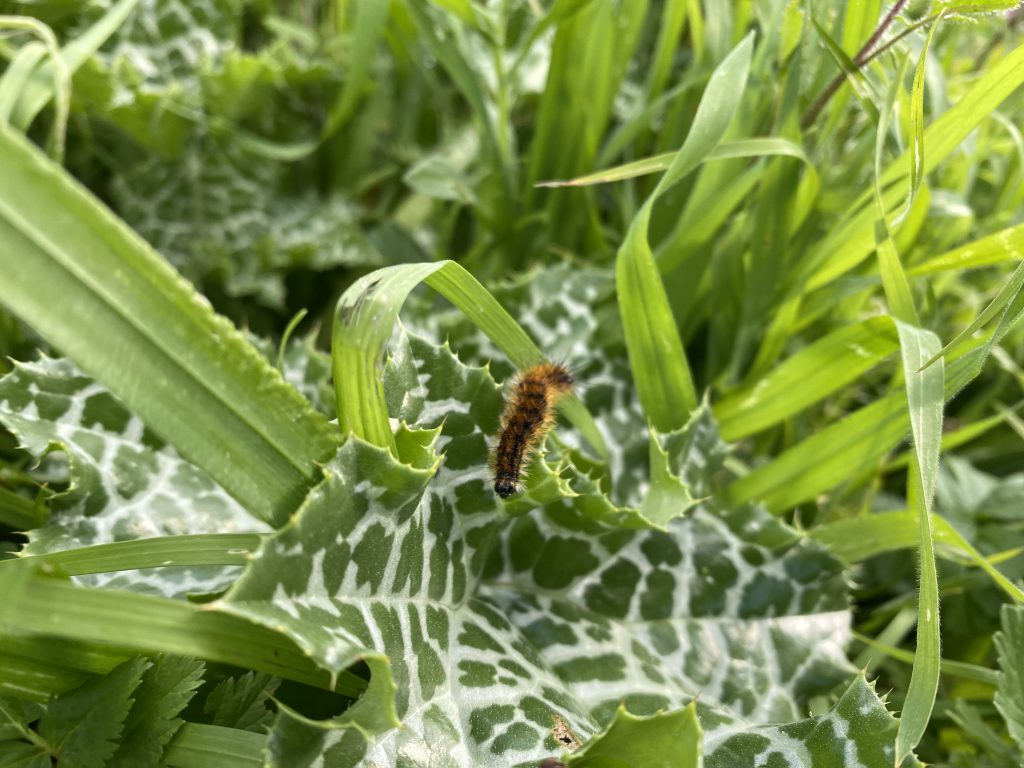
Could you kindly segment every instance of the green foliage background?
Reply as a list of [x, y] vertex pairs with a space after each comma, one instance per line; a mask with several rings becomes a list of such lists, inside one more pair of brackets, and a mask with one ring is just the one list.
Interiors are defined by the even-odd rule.
[[[1012, 1], [637, 0], [42, 0], [0, 3], [0, 715], [0, 766], [537, 766], [548, 757], [573, 768], [893, 765], [1018, 766], [1024, 754], [1024, 646], [1021, 316], [1024, 312], [1024, 53], [1021, 9]], [[489, 456], [510, 375], [547, 358], [566, 362], [581, 381], [515, 499], [501, 503], [490, 490]]]

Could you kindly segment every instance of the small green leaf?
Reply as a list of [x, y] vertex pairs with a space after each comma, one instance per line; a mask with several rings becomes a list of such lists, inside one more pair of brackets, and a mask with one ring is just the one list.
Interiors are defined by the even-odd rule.
[[702, 768], [703, 764], [701, 745], [703, 734], [697, 715], [696, 705], [692, 702], [684, 709], [642, 717], [633, 716], [623, 707], [619, 708], [609, 726], [568, 757], [566, 764], [567, 768], [626, 768], [632, 766], [643, 766], [647, 768]]
[[120, 768], [134, 768], [138, 766], [156, 765], [160, 762], [165, 747], [184, 722], [178, 716], [191, 699], [202, 682], [204, 663], [191, 658], [161, 655], [156, 657], [142, 675], [141, 683], [134, 693], [134, 702], [124, 724], [124, 730], [117, 751], [108, 765]]
[[1020, 750], [1024, 752], [1024, 606], [1004, 605], [1001, 612], [1001, 631], [995, 634], [994, 639], [999, 659], [998, 689], [995, 695], [995, 705], [1005, 720], [1010, 734]]
[[117, 743], [134, 700], [133, 695], [140, 684], [143, 673], [151, 664], [140, 656], [123, 663], [106, 675], [88, 681], [78, 688], [56, 697], [50, 702], [39, 726], [39, 734], [50, 746], [59, 762], [84, 768], [105, 768], [118, 747]]
[[267, 674], [250, 671], [239, 676], [226, 678], [210, 693], [204, 705], [204, 712], [212, 716], [212, 725], [241, 729], [260, 733], [264, 733], [264, 726], [269, 724], [272, 714], [266, 707], [267, 700], [272, 697], [280, 683], [280, 679]]

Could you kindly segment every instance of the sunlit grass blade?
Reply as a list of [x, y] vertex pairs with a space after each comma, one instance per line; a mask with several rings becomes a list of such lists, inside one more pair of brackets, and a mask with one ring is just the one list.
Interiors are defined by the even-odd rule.
[[944, 271], [973, 269], [1003, 263], [1009, 261], [1024, 261], [1024, 222], [965, 244], [945, 253], [937, 255], [907, 269], [908, 276], [926, 275]]
[[944, 367], [941, 363], [921, 371], [922, 364], [941, 347], [934, 333], [897, 322], [915, 455], [908, 470], [908, 502], [916, 506], [919, 528], [919, 582], [917, 640], [913, 670], [901, 717], [896, 740], [896, 765], [900, 763], [919, 743], [928, 725], [938, 689], [940, 650], [938, 583], [931, 522], [943, 421], [944, 393]]
[[898, 350], [897, 336], [892, 320], [887, 317], [877, 317], [842, 328], [811, 344], [750, 385], [723, 397], [714, 408], [723, 437], [729, 440], [736, 440], [771, 426], [823, 399], [854, 381]]
[[[507, 355], [518, 368], [525, 368], [546, 361], [546, 357], [522, 328], [472, 275], [454, 261], [444, 261], [390, 267], [372, 272], [353, 284], [339, 300], [335, 314], [332, 347], [334, 378], [340, 424], [344, 433], [353, 433], [377, 446], [396, 450], [383, 393], [382, 372], [384, 346], [390, 337], [400, 309], [410, 291], [422, 282], [432, 287], [458, 308]], [[571, 395], [560, 400], [559, 409], [601, 456], [606, 453], [603, 439], [593, 419], [577, 396]]]
[[975, 333], [982, 329], [994, 318], [1001, 313], [1000, 322], [996, 330], [986, 343], [986, 354], [1015, 325], [1024, 309], [1024, 262], [1022, 262], [993, 300], [985, 308], [972, 323], [924, 364], [925, 367], [933, 365], [940, 357], [948, 356], [970, 340]]
[[[338, 442], [338, 432], [222, 317], [135, 233], [25, 138], [0, 125], [0, 154], [5, 158], [0, 183], [0, 301], [106, 387], [189, 460], [207, 471], [251, 512], [264, 520], [280, 522], [296, 508], [317, 475], [316, 463], [329, 457]], [[55, 311], [54, 296], [60, 296], [60, 311]]]
[[716, 68], [703, 95], [687, 138], [660, 182], [633, 220], [616, 259], [616, 287], [628, 353], [640, 401], [650, 422], [660, 431], [669, 432], [682, 426], [697, 403], [695, 387], [664, 287], [648, 241], [648, 228], [652, 208], [658, 196], [699, 165], [701, 159], [719, 143], [733, 116], [746, 85], [753, 46], [753, 37], [748, 35]]
[[[701, 159], [702, 163], [718, 160], [768, 156], [789, 156], [810, 163], [802, 147], [790, 140], [779, 137], [760, 137], [723, 142], [712, 149]], [[637, 177], [668, 170], [678, 152], [668, 152], [569, 180], [560, 181], [556, 180], [536, 182], [535, 186], [549, 188], [598, 185]]]
[[[925, 130], [923, 137], [928, 149], [921, 171], [926, 174], [947, 158], [959, 144], [1011, 94], [1024, 82], [1024, 44], [1014, 49], [986, 69], [963, 97]], [[871, 253], [874, 246], [874, 222], [877, 211], [859, 201], [850, 207], [859, 212], [814, 245], [807, 258], [808, 280], [802, 291], [823, 286], [856, 266]], [[909, 176], [909, 150], [889, 164], [881, 178], [885, 208], [891, 212], [900, 202], [903, 186], [894, 186], [894, 182], [906, 183]]]
[[[351, 39], [352, 45], [348, 59], [346, 77], [338, 99], [331, 109], [324, 126], [321, 140], [335, 133], [351, 116], [369, 82], [374, 56], [384, 31], [384, 27], [389, 12], [390, 0], [355, 0]], [[346, 5], [342, 4], [339, 12], [343, 12]]]
[[[920, 323], [910, 291], [910, 287], [894, 242], [882, 193], [882, 162], [890, 117], [897, 98], [902, 89], [902, 83], [908, 59], [904, 58], [893, 79], [887, 94], [885, 103], [880, 112], [876, 135], [874, 162], [874, 197], [878, 219], [875, 225], [876, 250], [878, 255], [879, 269], [886, 298], [891, 312], [897, 320], [915, 326]], [[911, 195], [916, 195], [916, 189], [912, 189]]]

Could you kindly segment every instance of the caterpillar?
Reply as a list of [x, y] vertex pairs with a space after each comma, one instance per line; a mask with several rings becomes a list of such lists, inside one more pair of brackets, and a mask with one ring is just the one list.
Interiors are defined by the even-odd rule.
[[542, 441], [554, 422], [554, 407], [559, 398], [571, 391], [575, 380], [566, 366], [558, 363], [544, 363], [529, 368], [519, 373], [513, 384], [502, 420], [501, 431], [495, 451], [493, 464], [495, 493], [504, 500], [513, 495], [519, 488], [521, 472], [531, 453]]

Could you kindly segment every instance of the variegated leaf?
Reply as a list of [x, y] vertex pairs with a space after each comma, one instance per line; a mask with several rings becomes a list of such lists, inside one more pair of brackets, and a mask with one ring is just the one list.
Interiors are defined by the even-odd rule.
[[[0, 381], [0, 421], [17, 436], [23, 448], [40, 457], [53, 449], [67, 453], [70, 464], [71, 488], [51, 500], [52, 516], [44, 526], [31, 532], [25, 554], [36, 554], [122, 540], [205, 532], [263, 532], [270, 528], [250, 515], [203, 471], [189, 463], [153, 434], [115, 398], [67, 360], [44, 358], [40, 362], [19, 364]], [[235, 578], [240, 568], [196, 566], [75, 577], [85, 583], [106, 585], [170, 595], [221, 590]]]

